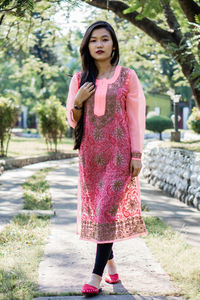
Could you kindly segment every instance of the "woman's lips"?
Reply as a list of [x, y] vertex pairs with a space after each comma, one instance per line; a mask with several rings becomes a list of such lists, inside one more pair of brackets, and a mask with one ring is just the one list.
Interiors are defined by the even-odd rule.
[[101, 54], [105, 52], [103, 50], [99, 50], [95, 52], [98, 54]]

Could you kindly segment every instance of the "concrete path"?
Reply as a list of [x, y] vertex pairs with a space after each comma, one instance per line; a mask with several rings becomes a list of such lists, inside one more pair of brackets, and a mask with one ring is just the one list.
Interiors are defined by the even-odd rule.
[[[49, 173], [47, 178], [50, 185], [50, 191], [52, 195], [54, 208], [56, 212], [56, 216], [51, 218], [51, 233], [46, 246], [44, 258], [39, 267], [39, 273], [38, 288], [40, 292], [55, 293], [80, 292], [82, 284], [86, 283], [90, 276], [93, 266], [96, 248], [96, 244], [79, 240], [75, 234], [76, 228], [76, 215], [78, 168], [77, 159], [60, 161], [56, 169]], [[121, 280], [118, 284], [112, 285], [102, 282], [102, 288], [105, 293], [131, 293], [143, 295], [154, 295], [154, 297], [141, 298], [134, 298], [131, 296], [123, 299], [168, 299], [160, 297], [156, 298], [155, 296], [175, 295], [178, 291], [171, 281], [169, 277], [163, 270], [160, 265], [152, 255], [142, 238], [136, 238], [134, 239], [114, 244], [114, 251]], [[118, 299], [110, 296], [105, 299]], [[54, 299], [66, 299], [61, 297], [51, 298]], [[70, 299], [78, 299], [77, 297]], [[76, 163], [72, 164], [73, 160]]]
[[[94, 300], [120, 300], [118, 299], [123, 300], [179, 300], [182, 298], [178, 297], [170, 296], [165, 297], [161, 296], [150, 296], [132, 295], [103, 295], [102, 294], [95, 296]], [[43, 297], [35, 298], [35, 300], [37, 299], [38, 300], [83, 300], [83, 296], [56, 296], [52, 297]]]
[[48, 167], [53, 167], [57, 166], [58, 162], [56, 161], [50, 161], [46, 162], [43, 162], [26, 166], [22, 168], [5, 171], [0, 177], [0, 232], [4, 227], [5, 225], [9, 223], [12, 218], [20, 212], [22, 211], [23, 207], [23, 189], [21, 185], [37, 170]]
[[[12, 218], [12, 217], [22, 211], [23, 205], [23, 192], [21, 184], [37, 170], [43, 168], [52, 166], [57, 168], [47, 176], [50, 183], [56, 214], [51, 220], [51, 231], [46, 248], [44, 258], [40, 265], [39, 274], [39, 290], [41, 291], [58, 293], [63, 292], [80, 292], [80, 286], [88, 280], [93, 266], [96, 244], [88, 242], [80, 241], [75, 234], [76, 226], [77, 181], [78, 169], [77, 158], [58, 161], [49, 161], [26, 166], [22, 168], [4, 172], [0, 179], [0, 231]], [[103, 291], [107, 293], [133, 293], [142, 295], [144, 296], [134, 295], [100, 295], [96, 297], [107, 300], [119, 299], [124, 300], [134, 299], [139, 300], [141, 299], [146, 300], [156, 299], [161, 300], [173, 300], [182, 298], [168, 295], [176, 295], [177, 290], [167, 275], [156, 261], [145, 244], [143, 239], [138, 238], [119, 243], [115, 243], [114, 248], [115, 255], [118, 265], [118, 270], [120, 274], [121, 282], [115, 285], [102, 284]], [[146, 182], [141, 176], [140, 180], [141, 184], [142, 199], [150, 208], [149, 214], [156, 215], [164, 220], [178, 230], [184, 233], [188, 241], [194, 245], [200, 246], [199, 212], [194, 209], [189, 207], [177, 200], [167, 196], [157, 189], [146, 183]], [[82, 296], [70, 296], [68, 297], [41, 297], [37, 299], [60, 299], [77, 300], [82, 299]]]
[[161, 190], [147, 183], [146, 178], [145, 180], [141, 175], [140, 180], [141, 188], [142, 200], [150, 209], [147, 215], [157, 216], [182, 234], [183, 234], [188, 243], [192, 245], [200, 248], [200, 211], [198, 211], [194, 208], [188, 206], [184, 203], [175, 198], [172, 197], [166, 194]]

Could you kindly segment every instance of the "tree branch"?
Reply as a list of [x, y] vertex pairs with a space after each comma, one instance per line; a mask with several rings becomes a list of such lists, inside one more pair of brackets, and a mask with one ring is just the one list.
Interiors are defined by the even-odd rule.
[[178, 0], [181, 8], [182, 8], [183, 11], [190, 23], [191, 22], [196, 23], [195, 19], [195, 15], [199, 15], [200, 13], [200, 7], [195, 1], [191, 0]]
[[169, 26], [172, 30], [172, 33], [175, 38], [176, 40], [177, 38], [177, 43], [181, 41], [183, 37], [182, 34], [180, 27], [180, 24], [179, 24], [177, 19], [172, 9], [171, 8], [169, 3], [167, 3], [162, 5], [163, 7], [163, 11], [167, 22]]
[[0, 18], [0, 25], [2, 25], [3, 20], [5, 16], [5, 14], [3, 14]]
[[[137, 20], [136, 17], [140, 14], [136, 11], [126, 14], [123, 13], [124, 10], [129, 8], [129, 6], [123, 2], [121, 1], [109, 1], [109, 10], [113, 11], [113, 12], [121, 18], [125, 19], [129, 21], [134, 25], [139, 28], [152, 38], [152, 39], [161, 44], [161, 46], [165, 48], [169, 42], [177, 44], [177, 40], [174, 37], [171, 32], [167, 31], [156, 25], [156, 23], [145, 17], [141, 20]], [[88, 2], [87, 0], [81, 0], [93, 6], [103, 9], [107, 9], [107, 0], [92, 0]]]
[[19, 7], [19, 5], [16, 5], [8, 9], [4, 9], [0, 10], [0, 13], [4, 13], [9, 12]]

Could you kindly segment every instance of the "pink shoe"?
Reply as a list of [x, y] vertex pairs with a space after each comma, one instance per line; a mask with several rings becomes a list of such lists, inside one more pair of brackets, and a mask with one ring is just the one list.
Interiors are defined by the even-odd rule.
[[105, 281], [108, 283], [113, 284], [119, 282], [119, 276], [117, 273], [112, 275], [110, 274], [109, 274], [105, 277]]
[[87, 295], [95, 295], [99, 294], [100, 291], [101, 290], [93, 286], [88, 284], [84, 284], [82, 288], [81, 293]]

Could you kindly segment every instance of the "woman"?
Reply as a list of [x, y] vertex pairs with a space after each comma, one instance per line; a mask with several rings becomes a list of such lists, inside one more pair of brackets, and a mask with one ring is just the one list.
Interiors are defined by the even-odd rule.
[[83, 38], [80, 48], [82, 63], [82, 71], [75, 74], [71, 80], [67, 102], [67, 118], [69, 123], [75, 130], [75, 144], [74, 149], [79, 149], [79, 175], [80, 185], [78, 189], [79, 207], [81, 206], [81, 222], [80, 239], [97, 242], [96, 260], [90, 281], [82, 287], [82, 294], [99, 294], [100, 286], [104, 269], [107, 263], [108, 273], [105, 279], [107, 283], [115, 283], [119, 281], [119, 276], [117, 272], [112, 249], [113, 242], [127, 239], [146, 234], [146, 228], [141, 216], [141, 207], [138, 175], [142, 166], [141, 162], [145, 125], [145, 98], [136, 73], [132, 70], [118, 65], [119, 57], [119, 51], [118, 42], [114, 30], [108, 22], [98, 21], [91, 25], [87, 30]]

